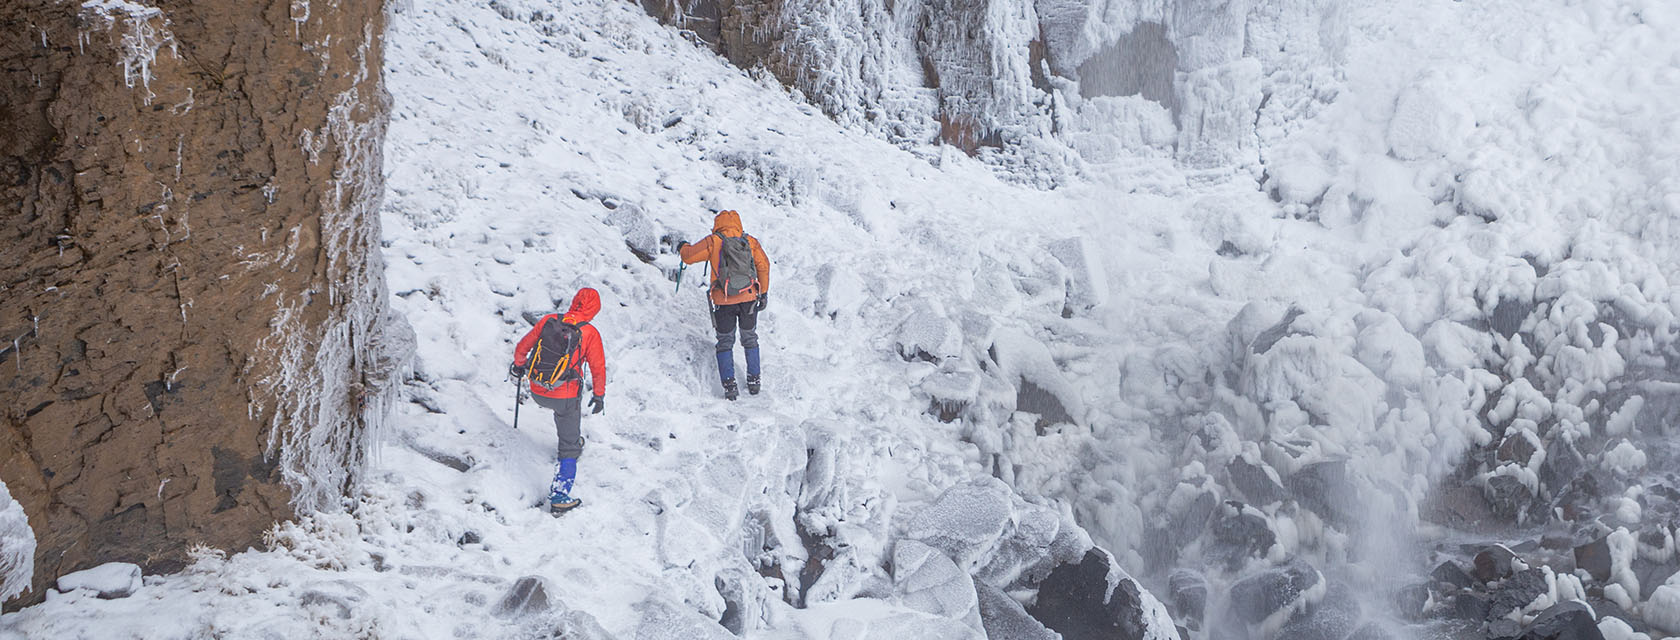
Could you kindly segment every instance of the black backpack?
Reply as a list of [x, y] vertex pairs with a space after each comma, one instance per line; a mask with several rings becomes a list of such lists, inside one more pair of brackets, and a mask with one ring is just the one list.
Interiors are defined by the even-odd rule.
[[720, 241], [719, 264], [713, 286], [722, 289], [725, 295], [730, 296], [738, 295], [757, 283], [757, 271], [747, 234], [736, 237], [725, 236], [720, 232], [715, 232]]
[[570, 381], [580, 379], [579, 367], [581, 339], [581, 329], [587, 322], [575, 324], [567, 323], [557, 316], [544, 324], [528, 366], [528, 377], [535, 383], [545, 389], [552, 390]]

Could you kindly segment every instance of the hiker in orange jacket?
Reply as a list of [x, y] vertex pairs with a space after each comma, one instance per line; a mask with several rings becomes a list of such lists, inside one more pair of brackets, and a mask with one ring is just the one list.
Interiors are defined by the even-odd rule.
[[575, 294], [566, 314], [546, 314], [517, 344], [510, 373], [516, 377], [528, 375], [533, 398], [539, 406], [552, 410], [558, 441], [557, 471], [550, 488], [550, 509], [557, 513], [577, 507], [582, 502], [570, 495], [576, 475], [576, 463], [584, 445], [580, 429], [581, 416], [580, 395], [582, 387], [581, 366], [587, 364], [592, 378], [591, 414], [603, 413], [606, 373], [603, 348], [599, 332], [589, 323], [600, 309], [600, 298], [596, 289], [584, 287]]
[[714, 327], [717, 337], [716, 349], [719, 373], [726, 399], [735, 400], [738, 396], [732, 349], [734, 344], [736, 327], [739, 326], [747, 365], [746, 380], [749, 393], [756, 394], [760, 391], [760, 354], [756, 329], [757, 314], [767, 306], [770, 263], [757, 239], [744, 233], [737, 211], [725, 210], [716, 214], [712, 234], [696, 243], [678, 242], [677, 249], [684, 264], [708, 261], [713, 279], [710, 294]]

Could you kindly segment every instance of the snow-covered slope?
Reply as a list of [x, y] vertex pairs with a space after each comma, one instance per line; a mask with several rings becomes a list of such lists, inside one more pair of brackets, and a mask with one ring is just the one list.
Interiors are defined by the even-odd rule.
[[[1269, 575], [1313, 580], [1289, 611], [1326, 599], [1325, 579], [1380, 586], [1420, 567], [1412, 551], [1420, 507], [1473, 447], [1510, 438], [1597, 443], [1612, 435], [1640, 441], [1611, 458], [1632, 471], [1675, 464], [1647, 442], [1666, 428], [1641, 405], [1666, 409], [1673, 342], [1677, 149], [1673, 96], [1680, 74], [1673, 10], [1656, 1], [1573, 7], [1567, 3], [1285, 3], [1249, 14], [1249, 49], [1266, 95], [1255, 134], [1261, 164], [1183, 172], [1155, 153], [1076, 163], [1056, 191], [1034, 191], [951, 148], [901, 148], [836, 124], [761, 73], [738, 71], [622, 2], [461, 1], [393, 6], [386, 73], [395, 103], [387, 148], [386, 255], [391, 291], [419, 337], [413, 378], [367, 488], [350, 510], [277, 527], [269, 552], [215, 553], [118, 601], [72, 591], [0, 621], [0, 631], [93, 638], [119, 618], [146, 637], [368, 635], [420, 638], [547, 633], [557, 628], [629, 638], [724, 637], [726, 626], [766, 637], [972, 637], [998, 591], [1096, 541], [1159, 593], [1175, 565], [1208, 572], [1211, 612]], [[609, 374], [606, 415], [585, 417], [577, 512], [556, 520], [536, 510], [551, 471], [554, 437], [547, 413], [527, 402], [514, 429], [513, 386], [502, 378], [513, 339], [583, 285], [599, 289]], [[700, 273], [678, 274], [670, 244], [707, 233], [714, 209], [736, 209], [773, 259], [771, 306], [762, 322], [767, 391], [731, 404], [719, 397]], [[1077, 105], [1081, 137], [1101, 128], [1149, 130], [1161, 123], [1111, 98]], [[1538, 492], [1541, 457], [1471, 469], [1480, 488], [1505, 475]], [[1200, 529], [1211, 520], [1227, 531], [1257, 521], [1271, 541], [1239, 552]], [[1287, 616], [1264, 612], [1244, 629], [1274, 632]], [[986, 518], [936, 518], [959, 503]], [[1142, 612], [1165, 612], [1145, 591]]]

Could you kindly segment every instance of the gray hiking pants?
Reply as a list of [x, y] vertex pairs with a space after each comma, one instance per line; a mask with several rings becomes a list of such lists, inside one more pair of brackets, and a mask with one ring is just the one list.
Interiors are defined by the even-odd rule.
[[721, 352], [731, 351], [734, 345], [736, 329], [739, 325], [742, 346], [746, 349], [758, 349], [758, 338], [756, 330], [756, 320], [755, 301], [750, 301], [716, 307], [712, 317], [717, 338], [716, 351]]
[[550, 398], [533, 394], [533, 398], [539, 406], [552, 410], [558, 441], [558, 458], [579, 458], [584, 445], [580, 430], [581, 414], [581, 396], [570, 398]]

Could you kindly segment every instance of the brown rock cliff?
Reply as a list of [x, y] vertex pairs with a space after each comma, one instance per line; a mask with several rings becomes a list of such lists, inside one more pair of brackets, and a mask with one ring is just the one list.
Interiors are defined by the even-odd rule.
[[0, 477], [24, 508], [37, 538], [34, 590], [10, 605], [35, 599], [62, 573], [110, 561], [133, 561], [154, 572], [179, 568], [194, 543], [233, 549], [259, 544], [264, 529], [299, 510], [333, 507], [358, 480], [368, 439], [384, 415], [403, 341], [391, 345], [384, 287], [377, 217], [386, 98], [380, 83], [383, 8], [379, 2], [165, 0], [161, 2], [0, 0], [0, 74], [0, 341]]

